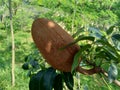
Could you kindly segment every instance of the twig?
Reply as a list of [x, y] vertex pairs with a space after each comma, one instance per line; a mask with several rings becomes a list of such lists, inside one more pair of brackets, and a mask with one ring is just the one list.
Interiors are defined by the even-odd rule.
[[[108, 76], [107, 72], [100, 67], [93, 65], [96, 66], [91, 69], [87, 70], [88, 69], [83, 69], [82, 67], [78, 67], [76, 70], [81, 73], [85, 75], [91, 75], [99, 73], [101, 73], [107, 77], [108, 77]], [[112, 81], [118, 86], [120, 87], [120, 81], [116, 80]]]

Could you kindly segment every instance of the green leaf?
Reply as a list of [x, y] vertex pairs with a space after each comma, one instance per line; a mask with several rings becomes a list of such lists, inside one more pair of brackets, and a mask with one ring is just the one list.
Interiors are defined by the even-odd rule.
[[85, 40], [94, 41], [95, 38], [91, 36], [82, 36], [82, 35], [78, 37], [75, 41], [76, 44], [78, 41]]
[[51, 68], [48, 68], [45, 73], [43, 77], [43, 82], [42, 82], [44, 87], [45, 88], [41, 90], [52, 90], [55, 77], [57, 76], [57, 74], [55, 70], [56, 69]]
[[95, 38], [92, 36], [79, 36], [75, 41], [59, 49], [61, 49], [62, 50], [68, 47], [73, 45], [78, 42], [84, 40], [94, 41]]
[[82, 53], [83, 52], [89, 48], [91, 48], [91, 46], [92, 45], [88, 44], [84, 46], [75, 54], [72, 66], [72, 68], [71, 72], [73, 73], [76, 68], [78, 67], [79, 63], [80, 57]]
[[30, 78], [29, 87], [30, 90], [44, 90], [43, 84], [43, 80], [42, 79], [45, 72], [45, 70], [42, 70], [40, 71], [35, 75]]
[[43, 0], [39, 0], [37, 1], [39, 5], [43, 5]]
[[89, 27], [88, 31], [90, 32], [90, 36], [92, 36], [98, 38], [102, 38], [104, 36], [104, 32], [103, 31], [98, 29], [98, 28], [93, 27]]
[[39, 71], [36, 75], [32, 76], [30, 80], [29, 87], [30, 90], [52, 90], [53, 86], [54, 80], [57, 74], [55, 71], [55, 69], [51, 68], [47, 68], [49, 69]]
[[107, 31], [107, 35], [109, 35], [113, 32], [115, 25], [111, 26]]
[[63, 75], [59, 74], [55, 77], [54, 84], [53, 88], [54, 86], [54, 90], [63, 90], [63, 85], [62, 76]]
[[119, 51], [120, 49], [120, 34], [116, 34], [112, 35], [111, 39], [112, 37], [112, 41], [115, 46]]
[[84, 86], [84, 90], [90, 90], [87, 88], [89, 88], [87, 84], [85, 85]]
[[113, 37], [112, 38], [120, 42], [120, 34], [115, 34], [111, 36]]
[[28, 61], [28, 57], [30, 56], [26, 56], [24, 60], [25, 60], [26, 63]]
[[37, 60], [33, 60], [31, 61], [30, 62], [30, 63], [32, 67], [37, 69], [38, 67], [39, 69], [39, 65]]
[[66, 86], [67, 86], [69, 90], [73, 90], [74, 83], [73, 76], [70, 72], [63, 72], [63, 78], [66, 84]]
[[[98, 51], [94, 58], [97, 60], [95, 60], [97, 64], [98, 63], [100, 62], [101, 63], [104, 59], [109, 60], [111, 59], [108, 59], [108, 58], [105, 51]], [[100, 65], [100, 64], [99, 63], [99, 65]]]
[[80, 29], [76, 31], [77, 32], [72, 35], [73, 38], [79, 35], [80, 35], [80, 33], [84, 32], [84, 27], [80, 28]]
[[108, 79], [110, 83], [111, 83], [116, 79], [118, 75], [118, 71], [116, 65], [112, 63], [109, 68], [108, 73]]
[[104, 50], [104, 46], [107, 50], [108, 52], [109, 50], [113, 52], [117, 57], [120, 57], [120, 56], [117, 52], [115, 48], [105, 39], [101, 39], [103, 40], [98, 40], [95, 42], [99, 44], [97, 45], [102, 45], [102, 46]]
[[27, 62], [23, 64], [22, 67], [24, 70], [29, 70], [29, 62], [28, 64]]
[[116, 54], [108, 48], [104, 47], [103, 48], [106, 52], [106, 53], [108, 56], [110, 60], [114, 60], [118, 61], [119, 60]]

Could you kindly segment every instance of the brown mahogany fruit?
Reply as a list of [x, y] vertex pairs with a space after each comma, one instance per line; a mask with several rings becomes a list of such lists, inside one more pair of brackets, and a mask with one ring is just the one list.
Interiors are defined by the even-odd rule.
[[[56, 23], [50, 20], [42, 18], [39, 19], [37, 19], [33, 22], [32, 27], [32, 36], [35, 43], [41, 53], [46, 60], [52, 67], [61, 71], [68, 72], [72, 71], [71, 70], [72, 65], [74, 56], [79, 50], [80, 49], [78, 45], [76, 44], [70, 46], [62, 50], [60, 49], [71, 43], [72, 42], [74, 42], [74, 39], [63, 29]], [[79, 66], [75, 69], [79, 72], [83, 74], [90, 75], [97, 73], [100, 73], [102, 71], [100, 67], [95, 67], [94, 65], [94, 67], [90, 69], [86, 69], [82, 68]], [[80, 58], [79, 63], [81, 60]]]
[[38, 19], [37, 19], [33, 22], [32, 27], [32, 36], [35, 43], [41, 53], [46, 60], [52, 67], [61, 71], [68, 72], [72, 71], [71, 70], [71, 65], [72, 67], [73, 60], [75, 53], [79, 50], [79, 46], [76, 44], [73, 45], [62, 50], [60, 49], [63, 47], [74, 41], [74, 40], [71, 35], [70, 35], [56, 23], [50, 20], [42, 18]]

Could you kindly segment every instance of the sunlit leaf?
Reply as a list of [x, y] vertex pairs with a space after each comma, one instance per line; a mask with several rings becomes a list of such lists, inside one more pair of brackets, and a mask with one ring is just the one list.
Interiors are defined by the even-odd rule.
[[43, 5], [43, 0], [38, 0], [38, 4], [40, 5]]

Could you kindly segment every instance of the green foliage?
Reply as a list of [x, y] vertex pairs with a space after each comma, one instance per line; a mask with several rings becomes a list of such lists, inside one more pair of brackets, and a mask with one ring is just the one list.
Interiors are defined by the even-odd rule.
[[23, 64], [22, 68], [25, 70], [28, 70], [29, 69], [29, 65], [30, 64], [27, 63]]
[[[80, 63], [80, 67], [81, 66], [88, 69], [88, 68], [92, 67], [92, 65], [101, 67], [105, 69], [107, 71], [108, 69], [108, 79], [111, 82], [116, 79], [118, 70], [116, 72], [117, 69], [115, 65], [111, 64], [109, 68], [109, 64], [112, 62], [119, 64], [119, 60], [120, 54], [119, 56], [119, 51], [114, 45], [112, 37], [113, 39], [113, 37], [119, 41], [119, 34], [115, 34], [115, 31], [112, 30], [111, 33], [107, 33], [107, 30], [100, 30], [93, 28], [90, 29], [86, 31], [84, 29], [84, 33], [83, 34], [78, 36], [78, 38], [76, 38], [75, 42], [73, 42], [62, 48], [63, 49], [64, 49], [76, 43], [79, 43], [81, 48], [80, 51], [78, 51], [74, 57], [74, 59], [72, 67], [72, 73], [79, 64], [79, 60], [81, 56], [82, 58], [82, 62]], [[51, 71], [46, 74], [45, 73], [45, 71], [43, 73], [42, 69], [45, 70], [49, 70], [50, 69], [45, 69], [46, 67], [43, 68], [41, 67], [42, 68], [40, 72], [42, 71], [43, 74], [42, 75], [40, 74], [36, 74], [37, 76], [42, 78], [39, 78], [40, 82], [48, 82], [48, 83], [44, 84], [47, 85], [48, 85], [50, 90], [53, 88], [56, 89], [57, 85], [59, 88], [57, 89], [62, 90], [64, 85], [63, 86], [63, 81], [65, 82], [67, 87], [71, 90], [73, 90], [74, 82], [73, 75], [70, 73], [65, 73], [65, 72], [57, 74], [56, 72], [56, 74], [53, 81], [55, 81], [51, 84], [50, 82], [49, 84], [49, 80], [47, 81], [43, 79], [46, 79], [44, 75], [49, 75], [49, 74], [53, 72]], [[87, 83], [89, 84], [82, 84], [82, 88], [87, 89], [87, 88], [91, 88], [92, 89], [97, 88], [97, 86], [94, 86], [94, 88], [89, 86], [92, 82], [102, 83], [103, 86], [104, 84], [104, 79], [101, 80], [101, 82], [96, 81], [96, 79], [95, 78], [98, 78], [97, 75], [94, 79], [93, 80], [91, 76], [90, 82], [92, 80], [94, 81]], [[34, 53], [29, 55], [25, 58], [25, 62], [30, 61], [28, 62], [32, 62], [29, 60], [34, 57], [34, 59], [37, 58], [39, 53], [36, 54]], [[37, 86], [34, 87], [38, 87], [42, 88], [46, 87], [43, 84], [45, 83], [41, 84], [39, 84], [43, 86], [40, 86], [36, 84]], [[36, 73], [31, 74], [30, 76], [35, 77], [34, 74]], [[84, 82], [82, 80], [82, 83], [86, 83], [89, 81]], [[33, 85], [33, 84], [30, 84], [31, 89]], [[102, 87], [101, 85], [101, 88], [105, 88], [107, 87]], [[89, 80], [89, 78], [85, 78], [87, 79]], [[41, 81], [42, 79], [44, 81]], [[58, 80], [59, 82], [59, 83], [57, 82]], [[34, 80], [33, 83], [35, 82]], [[108, 30], [110, 30], [109, 28]], [[37, 78], [36, 80], [38, 80]], [[31, 83], [31, 81], [29, 82]], [[31, 79], [32, 81], [32, 78]]]
[[30, 90], [52, 90], [53, 85], [54, 81], [55, 78], [57, 74], [56, 74], [54, 69], [52, 68], [48, 68], [47, 70], [43, 70], [39, 72], [35, 75], [31, 77], [29, 85]]
[[[0, 72], [1, 70], [0, 79], [0, 90], [28, 90], [28, 84], [29, 80], [26, 76], [27, 71], [23, 71], [21, 67], [22, 67], [21, 63], [23, 63], [25, 59], [25, 65], [22, 66], [27, 69], [28, 69], [28, 76], [31, 76], [35, 74], [40, 70], [44, 70], [49, 67], [36, 49], [35, 45], [33, 43], [30, 32], [32, 23], [35, 18], [42, 17], [47, 18], [53, 20], [59, 24], [64, 28], [68, 30], [68, 32], [77, 40], [66, 47], [75, 44], [73, 43], [77, 43], [80, 45], [81, 49], [84, 48], [83, 52], [79, 52], [75, 55], [74, 59], [75, 58], [73, 66], [73, 71], [79, 64], [77, 57], [78, 59], [81, 55], [83, 61], [79, 65], [85, 68], [90, 68], [91, 66], [85, 61], [87, 60], [93, 63], [97, 66], [99, 66], [103, 68], [107, 71], [110, 66], [111, 62], [116, 64], [119, 73], [120, 69], [119, 67], [120, 57], [120, 39], [119, 41], [120, 35], [120, 7], [120, 1], [118, 0], [101, 0], [103, 1], [97, 0], [53, 0], [40, 0], [16, 0], [12, 1], [12, 6], [14, 31], [15, 35], [16, 66], [15, 70], [16, 78], [16, 85], [13, 89], [11, 86], [11, 77], [10, 72], [11, 64], [11, 40], [9, 20], [8, 4], [8, 0], [0, 0]], [[91, 90], [96, 90], [94, 89], [99, 88], [99, 90], [106, 90], [109, 88], [108, 87], [99, 76], [85, 76], [80, 74], [80, 78], [78, 78], [74, 74], [75, 78], [73, 78], [74, 82], [74, 90], [78, 90], [78, 89], [82, 90], [87, 88]], [[55, 90], [61, 90], [66, 88], [64, 87], [69, 84], [69, 82], [65, 86], [64, 84], [63, 74], [59, 73], [58, 75], [58, 72], [53, 85]], [[112, 90], [116, 90], [120, 88], [118, 87], [113, 84], [108, 84], [111, 89]], [[87, 45], [92, 45], [88, 48]], [[119, 79], [120, 78], [118, 75], [117, 79]], [[63, 49], [66, 48], [65, 46]], [[26, 59], [23, 58], [26, 57]]]
[[73, 90], [74, 83], [73, 76], [70, 72], [63, 72], [63, 78], [66, 84], [66, 86], [67, 86], [69, 90]]
[[[109, 28], [111, 29], [105, 30], [97, 30], [93, 28], [85, 32], [89, 33], [88, 34], [87, 36], [95, 37], [93, 38], [95, 39], [91, 41], [93, 42], [88, 41], [87, 37], [86, 40], [88, 42], [84, 42], [84, 44], [82, 44], [82, 46], [80, 50], [75, 55], [74, 60], [72, 66], [72, 73], [74, 69], [76, 69], [77, 66], [79, 66], [79, 57], [80, 59], [82, 56], [82, 64], [81, 62], [80, 66], [82, 66], [86, 68], [90, 68], [91, 66], [95, 67], [93, 66], [98, 66], [104, 68], [106, 71], [107, 69], [108, 68], [109, 68], [108, 73], [108, 79], [110, 82], [110, 83], [114, 81], [117, 78], [118, 72], [117, 68], [115, 64], [111, 64], [110, 67], [104, 67], [107, 66], [109, 66], [110, 63], [113, 62], [117, 64], [119, 64], [120, 62], [120, 53], [119, 48], [115, 47], [118, 46], [114, 44], [115, 40], [114, 42], [115, 39], [118, 45], [119, 41], [120, 43], [119, 38], [120, 40], [119, 34], [120, 36], [119, 32], [120, 33], [119, 31], [116, 31], [119, 33], [115, 34], [117, 32], [115, 31], [113, 30], [115, 26], [113, 28], [113, 26]], [[81, 40], [77, 40], [80, 41], [81, 43]], [[83, 35], [86, 36], [86, 35], [87, 34]], [[109, 33], [107, 32], [110, 31]], [[103, 65], [105, 64], [105, 66]], [[87, 46], [88, 45], [90, 46]]]
[[16, 81], [16, 86], [15, 87], [11, 87], [11, 73], [10, 75], [11, 70], [9, 69], [11, 69], [9, 65], [8, 63], [8, 65], [6, 64], [4, 65], [7, 65], [6, 68], [3, 69], [0, 67], [1, 74], [0, 75], [1, 79], [0, 77], [0, 90], [20, 90], [24, 89], [25, 90], [29, 90], [28, 86], [29, 85], [25, 83], [29, 83], [29, 80], [26, 76], [26, 72], [23, 70], [22, 69], [20, 64], [17, 64], [16, 67], [15, 71]]
[[118, 71], [116, 65], [112, 63], [109, 68], [108, 73], [108, 78], [110, 83], [112, 83], [115, 79], [116, 81], [116, 79], [118, 75]]
[[81, 56], [82, 58], [82, 52], [83, 52], [90, 48], [91, 46], [89, 44], [84, 46], [79, 50], [81, 51], [79, 51], [75, 54], [72, 66], [72, 68], [71, 72], [73, 73], [75, 69], [79, 66], [80, 60], [79, 62], [80, 58]]
[[73, 75], [70, 73], [64, 72], [60, 74], [57, 74], [55, 70], [56, 69], [54, 69], [50, 67], [51, 68], [48, 68], [44, 70], [39, 71], [37, 74], [31, 76], [29, 84], [29, 89], [32, 90], [37, 90], [35, 89], [40, 90], [52, 90], [54, 87], [54, 90], [63, 90], [63, 80], [65, 82], [67, 87], [68, 87], [69, 90], [73, 90], [73, 86], [74, 84], [73, 79]]

